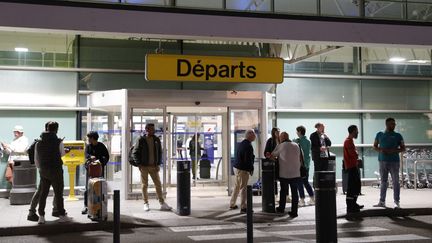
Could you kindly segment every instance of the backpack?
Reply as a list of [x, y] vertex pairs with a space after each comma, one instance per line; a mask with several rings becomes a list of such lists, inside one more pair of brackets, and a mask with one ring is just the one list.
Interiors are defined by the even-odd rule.
[[135, 147], [135, 145], [131, 146], [128, 152], [128, 162], [133, 166], [137, 167], [139, 165], [134, 159], [133, 155], [133, 151]]
[[35, 152], [35, 148], [36, 144], [40, 141], [39, 139], [35, 139], [31, 145], [30, 145], [26, 151], [28, 155], [30, 163], [33, 164], [35, 164], [34, 156]]

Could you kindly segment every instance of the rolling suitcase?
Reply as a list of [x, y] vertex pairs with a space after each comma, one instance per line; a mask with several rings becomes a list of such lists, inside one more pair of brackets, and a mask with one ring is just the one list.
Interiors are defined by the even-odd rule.
[[107, 221], [107, 183], [104, 178], [91, 178], [88, 182], [88, 217], [93, 221]]

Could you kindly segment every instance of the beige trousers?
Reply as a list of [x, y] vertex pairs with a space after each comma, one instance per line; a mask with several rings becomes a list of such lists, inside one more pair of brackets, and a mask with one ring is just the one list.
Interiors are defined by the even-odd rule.
[[247, 187], [249, 178], [249, 174], [250, 175], [248, 171], [241, 170], [234, 168], [234, 172], [236, 176], [236, 179], [234, 188], [232, 196], [231, 195], [230, 207], [232, 207], [237, 204], [236, 203], [238, 195], [241, 191], [240, 198], [241, 202], [240, 207], [242, 209], [246, 209], [247, 191]]
[[161, 182], [159, 175], [160, 166], [140, 166], [139, 168], [141, 173], [142, 191], [142, 192], [144, 203], [148, 203], [148, 175], [150, 175], [153, 181], [154, 185], [156, 189], [157, 196], [161, 204], [164, 203], [164, 198], [163, 198]]

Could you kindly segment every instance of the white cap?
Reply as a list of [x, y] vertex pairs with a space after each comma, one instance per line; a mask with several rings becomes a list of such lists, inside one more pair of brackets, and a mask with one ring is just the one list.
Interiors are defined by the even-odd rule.
[[13, 130], [15, 133], [15, 131], [23, 133], [24, 131], [23, 126], [19, 125], [16, 125]]

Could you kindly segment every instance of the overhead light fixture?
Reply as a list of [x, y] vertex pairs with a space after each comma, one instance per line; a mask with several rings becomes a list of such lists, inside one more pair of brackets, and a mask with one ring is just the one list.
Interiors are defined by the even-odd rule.
[[431, 61], [427, 60], [420, 60], [414, 59], [416, 60], [410, 60], [407, 62], [412, 63], [425, 64]]
[[392, 57], [388, 60], [391, 62], [402, 62], [406, 61], [406, 58], [400, 57]]
[[22, 47], [16, 47], [15, 50], [17, 52], [28, 52], [28, 48]]

